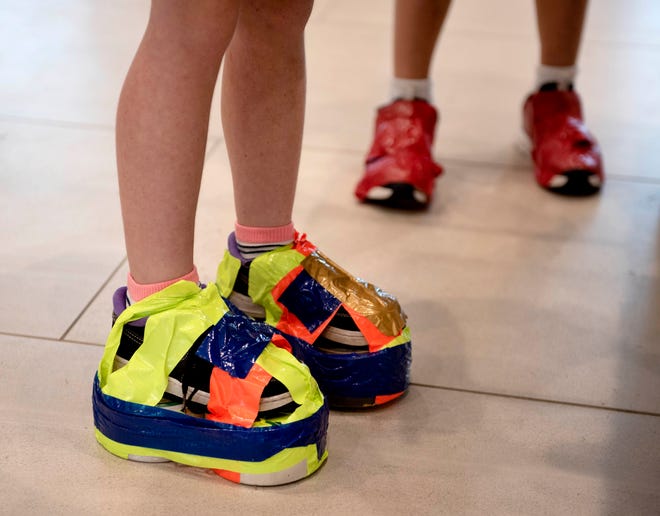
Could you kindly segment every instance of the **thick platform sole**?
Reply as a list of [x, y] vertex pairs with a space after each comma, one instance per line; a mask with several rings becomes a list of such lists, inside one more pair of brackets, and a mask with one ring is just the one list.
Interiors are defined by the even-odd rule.
[[405, 395], [408, 390], [397, 393], [386, 395], [379, 395], [371, 397], [362, 398], [354, 397], [344, 397], [338, 396], [328, 397], [329, 403], [333, 410], [344, 410], [348, 411], [353, 410], [360, 410], [383, 406], [394, 402]]
[[226, 479], [243, 484], [265, 486], [280, 485], [300, 480], [314, 473], [327, 459], [326, 441], [328, 420], [328, 409], [327, 404], [310, 417], [297, 422], [262, 427], [244, 428], [194, 417], [160, 408], [126, 402], [103, 394], [95, 378], [93, 393], [93, 407], [96, 438], [107, 451], [121, 458], [143, 462], [160, 462], [171, 461], [186, 465], [211, 469]]
[[286, 336], [293, 346], [293, 354], [308, 366], [332, 409], [353, 409], [368, 408], [388, 403], [404, 395], [408, 388], [410, 369], [412, 358], [410, 342], [381, 350], [373, 353], [356, 353], [334, 354], [325, 353], [301, 340]]

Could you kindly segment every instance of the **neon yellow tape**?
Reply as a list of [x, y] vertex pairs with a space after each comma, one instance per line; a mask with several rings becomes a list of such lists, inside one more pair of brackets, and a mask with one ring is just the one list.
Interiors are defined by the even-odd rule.
[[250, 267], [254, 281], [250, 281], [248, 294], [254, 302], [263, 306], [266, 311], [266, 323], [276, 326], [282, 315], [282, 311], [273, 298], [272, 292], [276, 285], [293, 269], [299, 266], [306, 257], [290, 246], [286, 246], [255, 258]]
[[216, 282], [220, 295], [226, 298], [229, 297], [232, 292], [241, 264], [240, 260], [229, 253], [229, 251], [225, 251], [223, 258], [218, 266]]
[[319, 460], [317, 454], [317, 446], [313, 444], [302, 447], [289, 448], [281, 451], [265, 460], [260, 462], [250, 462], [202, 456], [164, 450], [146, 448], [119, 443], [103, 435], [99, 430], [95, 430], [97, 440], [107, 450], [115, 455], [127, 459], [128, 455], [143, 456], [147, 457], [152, 456], [161, 457], [179, 463], [196, 467], [218, 469], [250, 474], [264, 474], [276, 472], [292, 467], [304, 460], [307, 462], [308, 475], [314, 472], [323, 462], [327, 457], [327, 450]]
[[307, 366], [301, 363], [287, 351], [269, 343], [255, 362], [266, 371], [285, 385], [291, 394], [294, 401], [300, 405], [296, 410], [282, 421], [286, 423], [290, 423], [308, 418], [319, 410], [323, 404], [324, 400], [318, 385], [312, 376]]
[[[123, 400], [153, 406], [159, 402], [166, 388], [170, 373], [201, 334], [216, 323], [228, 310], [218, 293], [216, 285], [212, 284], [202, 290], [193, 282], [181, 281], [128, 307], [119, 317], [115, 323], [109, 336], [99, 368], [99, 382], [104, 393]], [[149, 316], [145, 327], [144, 342], [125, 366], [113, 372], [113, 366], [124, 324]]]
[[411, 341], [411, 332], [409, 326], [406, 325], [399, 336], [398, 336], [382, 347], [381, 349], [389, 348], [393, 347], [407, 343]]

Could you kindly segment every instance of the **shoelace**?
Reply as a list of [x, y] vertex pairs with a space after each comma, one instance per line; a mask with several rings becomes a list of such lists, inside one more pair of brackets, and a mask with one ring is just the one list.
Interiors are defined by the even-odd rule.
[[299, 244], [303, 244], [307, 242], [307, 234], [305, 233], [300, 233], [296, 230], [295, 232], [294, 230], [294, 247]]

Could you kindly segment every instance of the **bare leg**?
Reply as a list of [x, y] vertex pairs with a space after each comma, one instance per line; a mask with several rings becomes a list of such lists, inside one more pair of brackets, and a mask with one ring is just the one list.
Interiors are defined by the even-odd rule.
[[541, 46], [541, 64], [551, 66], [573, 66], [576, 61], [581, 39], [587, 4], [587, 0], [536, 0], [537, 19]]
[[312, 0], [258, 0], [242, 2], [234, 37], [227, 52], [222, 85], [222, 118], [232, 171], [237, 218], [239, 224], [256, 227], [270, 227], [288, 225], [291, 221], [301, 149], [304, 117], [306, 76], [305, 72], [304, 29], [313, 5]]
[[446, 17], [451, 0], [397, 0], [395, 10], [394, 65], [394, 74], [396, 78], [415, 79], [422, 79], [428, 77], [429, 69], [437, 38]]
[[147, 29], [125, 81], [119, 104], [117, 118], [117, 154], [120, 194], [129, 266], [134, 279], [141, 283], [154, 283], [182, 276], [193, 269], [193, 253], [194, 223], [206, 142], [211, 98], [223, 54], [232, 36], [237, 18], [238, 4], [236, 0], [198, 0], [191, 2], [184, 0], [154, 0]]

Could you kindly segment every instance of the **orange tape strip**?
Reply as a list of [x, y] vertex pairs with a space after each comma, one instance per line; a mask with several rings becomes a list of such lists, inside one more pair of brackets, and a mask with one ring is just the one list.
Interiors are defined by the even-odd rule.
[[400, 397], [406, 391], [403, 391], [398, 393], [389, 395], [377, 395], [375, 398], [375, 405], [381, 405], [389, 402]]
[[347, 305], [343, 305], [346, 310], [350, 315], [364, 336], [368, 343], [370, 352], [375, 352], [380, 350], [396, 337], [389, 336], [385, 335], [367, 318], [361, 315]]
[[209, 413], [206, 418], [219, 422], [232, 424], [247, 428], [252, 426], [258, 414], [262, 392], [272, 377], [259, 364], [254, 364], [247, 376], [243, 379], [233, 377], [223, 370], [217, 367], [213, 369], [210, 381], [210, 399], [208, 405]]

